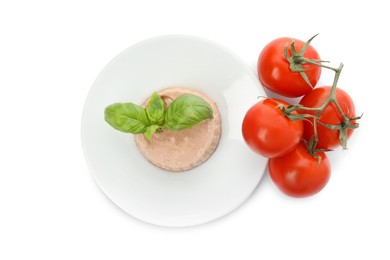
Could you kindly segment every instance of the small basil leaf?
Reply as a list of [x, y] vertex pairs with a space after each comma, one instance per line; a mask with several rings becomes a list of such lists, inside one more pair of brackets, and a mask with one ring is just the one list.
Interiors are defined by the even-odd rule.
[[115, 103], [110, 105], [105, 108], [105, 121], [109, 124], [114, 128], [120, 131], [127, 133], [137, 134], [145, 132], [146, 127], [150, 125], [149, 121], [144, 108], [140, 106], [136, 105], [132, 103]]
[[165, 115], [165, 122], [164, 127], [170, 130], [180, 130], [184, 129], [189, 128], [207, 120], [212, 118], [213, 112], [211, 107], [206, 101], [199, 97], [194, 95], [189, 94], [185, 94], [175, 99], [169, 106]]
[[161, 125], [164, 123], [164, 117], [165, 111], [164, 102], [161, 97], [156, 93], [158, 92], [154, 92], [151, 96], [146, 108], [146, 112], [149, 119], [152, 124]]
[[160, 127], [161, 129], [161, 126], [156, 125], [152, 125], [147, 127], [145, 133], [144, 131], [144, 136], [150, 141], [151, 141], [154, 134]]

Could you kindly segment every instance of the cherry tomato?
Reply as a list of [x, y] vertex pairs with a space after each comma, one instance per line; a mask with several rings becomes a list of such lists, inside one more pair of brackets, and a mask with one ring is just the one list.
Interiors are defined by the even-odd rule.
[[[339, 136], [339, 130], [332, 130], [320, 124], [317, 124], [318, 140], [317, 148], [322, 149], [334, 149], [340, 145]], [[316, 108], [321, 106], [326, 100], [328, 98], [331, 91], [331, 87], [327, 86], [318, 87], [301, 99], [300, 104], [306, 107]], [[344, 90], [337, 88], [335, 93], [337, 102], [338, 102], [344, 114], [348, 117], [355, 117], [355, 107], [352, 99]], [[318, 120], [323, 123], [335, 125], [339, 124], [343, 121], [341, 116], [334, 103], [330, 103], [320, 115]], [[312, 123], [304, 120], [303, 124], [304, 126], [304, 132], [303, 136], [308, 142], [313, 135], [314, 131]], [[347, 129], [347, 139], [352, 135], [353, 131], [352, 129]], [[315, 111], [309, 111], [303, 110], [298, 113], [304, 113], [315, 114]], [[313, 123], [313, 119], [309, 120]]]
[[[312, 86], [312, 87], [306, 82], [299, 72], [294, 72], [290, 70], [290, 64], [284, 55], [284, 50], [287, 45], [288, 47], [288, 56], [291, 57], [291, 49], [290, 45], [292, 39], [287, 37], [282, 37], [274, 40], [264, 47], [258, 58], [258, 75], [261, 82], [268, 89], [278, 94], [288, 97], [299, 97], [310, 92], [317, 83], [321, 74], [321, 67], [310, 64], [303, 64], [302, 66]], [[320, 58], [318, 53], [310, 44], [304, 54], [304, 58], [319, 60]], [[299, 52], [306, 42], [300, 40], [294, 39], [296, 52]]]
[[251, 107], [247, 112], [243, 120], [242, 127], [242, 132], [244, 139], [250, 148], [257, 153], [265, 157], [270, 158], [281, 156], [286, 154], [295, 148], [295, 147], [301, 140], [303, 133], [303, 125], [302, 121], [290, 121], [277, 106], [281, 104], [286, 107], [290, 105], [282, 100], [272, 99], [264, 99]]
[[329, 160], [323, 151], [316, 154], [321, 157], [320, 164], [318, 159], [309, 154], [305, 145], [301, 141], [293, 151], [284, 156], [276, 158], [271, 158], [269, 161], [269, 170], [272, 180], [281, 191], [286, 194], [293, 197], [307, 197], [315, 194], [325, 187], [330, 177], [331, 170]]

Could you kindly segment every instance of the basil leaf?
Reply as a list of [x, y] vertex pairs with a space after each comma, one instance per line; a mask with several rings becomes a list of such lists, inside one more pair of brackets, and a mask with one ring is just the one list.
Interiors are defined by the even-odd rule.
[[161, 126], [157, 125], [152, 125], [147, 127], [144, 133], [144, 136], [150, 141], [151, 141], [154, 134], [160, 127], [161, 129]]
[[201, 98], [197, 96], [189, 94], [185, 94], [175, 99], [169, 106], [165, 115], [165, 122], [164, 127], [170, 130], [180, 130], [192, 127], [206, 120], [211, 119], [213, 114], [211, 106], [207, 102]]
[[146, 112], [151, 124], [160, 125], [164, 124], [164, 117], [165, 111], [164, 102], [161, 97], [156, 93], [158, 92], [154, 92], [151, 96], [147, 106], [146, 108]]
[[120, 131], [127, 133], [137, 134], [145, 132], [146, 127], [150, 125], [150, 123], [143, 107], [136, 105], [132, 103], [115, 103], [110, 105], [105, 108], [105, 121], [109, 124], [114, 128]]

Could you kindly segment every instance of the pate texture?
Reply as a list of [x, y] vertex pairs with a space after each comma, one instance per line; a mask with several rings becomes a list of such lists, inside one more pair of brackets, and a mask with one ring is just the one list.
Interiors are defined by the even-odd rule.
[[[202, 92], [192, 89], [179, 87], [165, 89], [158, 92], [165, 102], [168, 103], [183, 94], [191, 94], [199, 96], [209, 103], [213, 111], [213, 118], [205, 122], [190, 128], [178, 131], [172, 131], [164, 129], [162, 133], [155, 133], [151, 141], [149, 141], [141, 134], [135, 136], [135, 142], [140, 151], [147, 160], [156, 166], [169, 171], [184, 171], [189, 170], [199, 165], [204, 162], [210, 157], [217, 147], [219, 143], [222, 131], [221, 118], [218, 108], [215, 102]], [[146, 100], [143, 104], [145, 107], [149, 100]]]

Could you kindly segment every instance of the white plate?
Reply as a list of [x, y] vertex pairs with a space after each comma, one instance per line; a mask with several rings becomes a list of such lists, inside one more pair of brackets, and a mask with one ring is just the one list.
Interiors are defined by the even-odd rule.
[[[257, 97], [266, 95], [256, 77], [238, 57], [220, 45], [201, 38], [179, 35], [172, 35], [154, 38], [141, 42], [123, 51], [106, 66], [94, 83], [86, 100], [82, 120], [82, 139], [85, 157], [91, 172], [99, 186], [112, 201], [129, 214], [148, 223], [165, 226], [189, 226], [208, 222], [225, 215], [240, 206], [255, 189], [265, 170], [267, 160], [256, 155], [246, 146], [241, 133], [241, 123], [247, 109], [257, 101]], [[136, 148], [133, 136], [115, 130], [104, 121], [104, 108], [111, 103], [120, 102], [142, 103], [153, 91], [173, 86], [185, 86], [203, 91], [216, 101], [222, 116], [223, 131], [220, 143], [214, 154], [203, 164], [187, 172], [173, 173], [159, 169], [147, 162]]]

